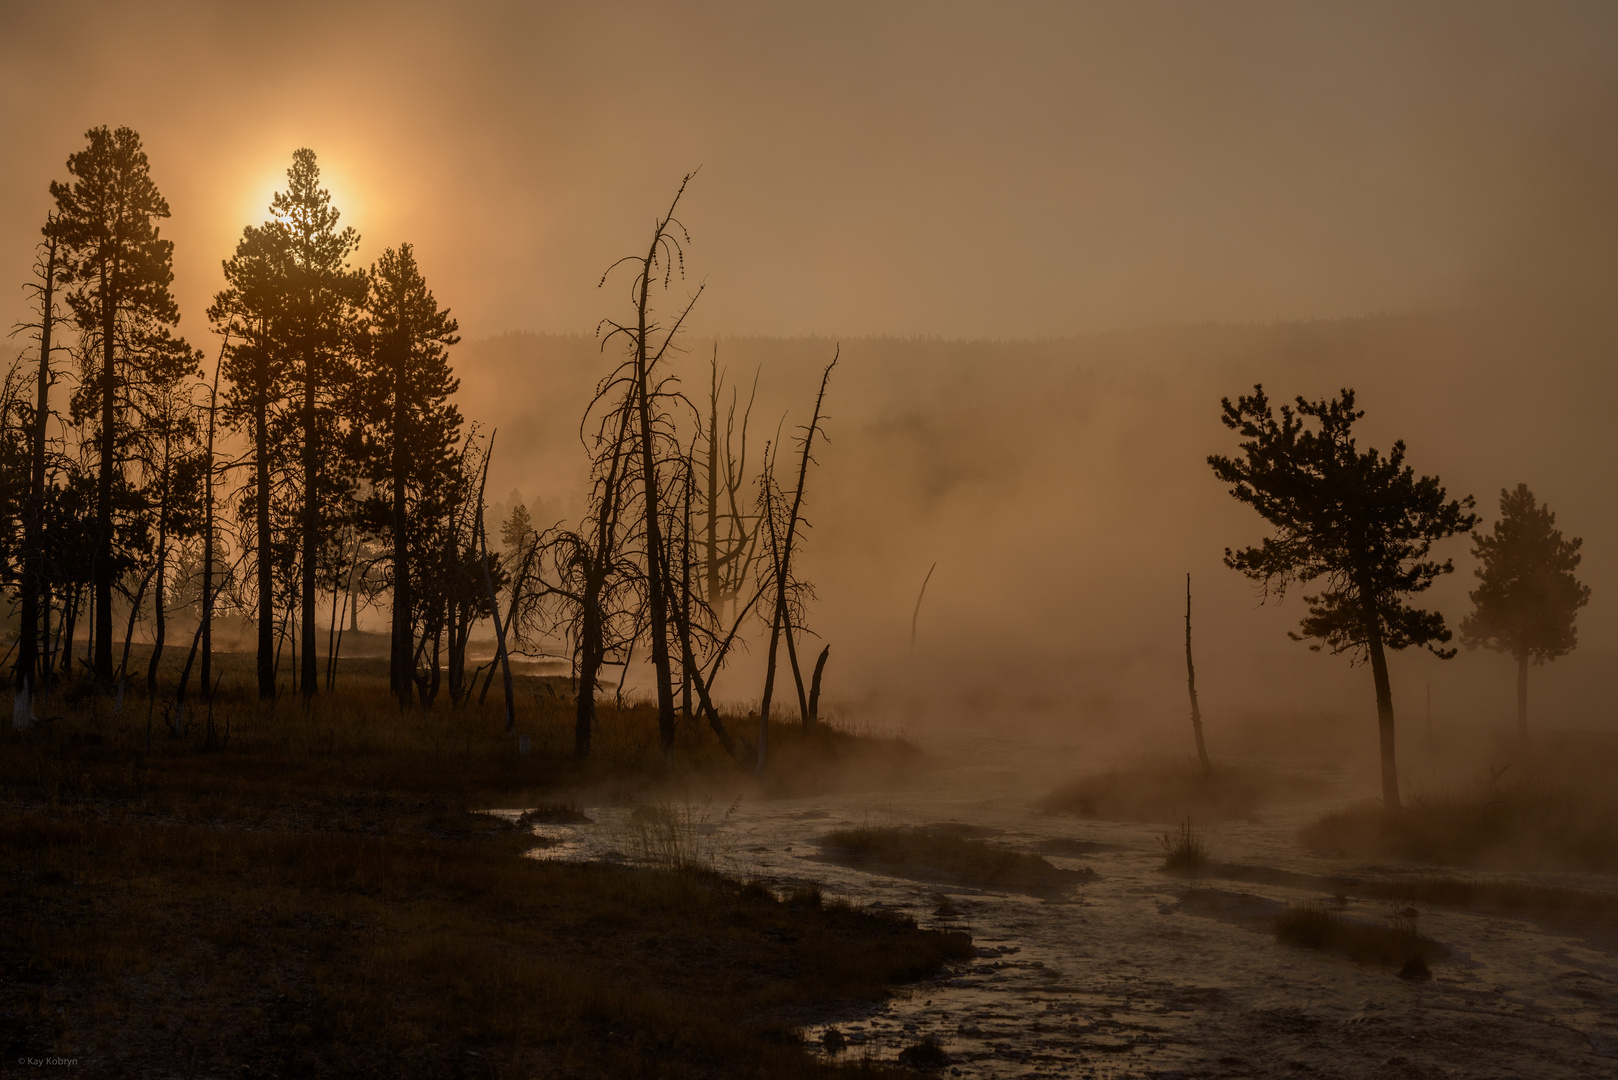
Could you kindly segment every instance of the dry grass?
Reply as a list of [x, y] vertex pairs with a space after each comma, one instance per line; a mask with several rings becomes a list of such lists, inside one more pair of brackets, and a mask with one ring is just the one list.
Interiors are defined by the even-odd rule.
[[819, 840], [826, 858], [846, 865], [877, 868], [903, 876], [981, 888], [1006, 889], [1044, 895], [1062, 891], [1093, 877], [1093, 871], [1059, 869], [1040, 856], [972, 838], [956, 827], [922, 827], [906, 828], [862, 828], [834, 831]]
[[[568, 814], [565, 788], [651, 785], [735, 769], [702, 729], [683, 730], [673, 766], [656, 750], [654, 725], [638, 710], [603, 709], [600, 757], [579, 767], [559, 734], [571, 720], [560, 687], [524, 680], [536, 700], [518, 724], [535, 749], [522, 756], [504, 733], [494, 692], [490, 709], [400, 713], [372, 682], [346, 674], [344, 688], [305, 711], [284, 701], [272, 710], [227, 691], [214, 713], [226, 750], [204, 750], [201, 726], [171, 739], [157, 708], [148, 742], [145, 702], [132, 692], [120, 717], [100, 695], [71, 688], [49, 706], [61, 718], [32, 731], [0, 735], [0, 1019], [7, 1056], [72, 1056], [87, 1075], [508, 1076], [807, 1076], [827, 1073], [805, 1055], [786, 1022], [842, 1002], [882, 996], [892, 982], [924, 977], [970, 948], [965, 935], [918, 931], [913, 923], [772, 893], [692, 869], [630, 869], [558, 864], [519, 857], [534, 839], [491, 816], [467, 812], [485, 806], [546, 806], [545, 814]], [[801, 751], [858, 751], [829, 739]]]
[[1398, 967], [1414, 974], [1426, 971], [1426, 965], [1447, 955], [1444, 946], [1418, 933], [1413, 915], [1393, 915], [1390, 925], [1379, 925], [1343, 918], [1317, 902], [1287, 906], [1275, 919], [1276, 939], [1286, 944], [1339, 954], [1359, 963]]
[[1311, 789], [1304, 782], [1254, 767], [1218, 766], [1211, 775], [1204, 775], [1194, 762], [1158, 759], [1145, 761], [1087, 776], [1064, 785], [1040, 800], [1039, 807], [1045, 812], [1099, 820], [1175, 822], [1191, 816], [1203, 821], [1250, 818], [1269, 805], [1308, 793]]
[[1165, 859], [1161, 869], [1166, 872], [1189, 876], [1194, 880], [1207, 871], [1211, 864], [1211, 853], [1204, 834], [1195, 828], [1189, 818], [1180, 823], [1175, 832], [1162, 835], [1159, 839], [1165, 853]]

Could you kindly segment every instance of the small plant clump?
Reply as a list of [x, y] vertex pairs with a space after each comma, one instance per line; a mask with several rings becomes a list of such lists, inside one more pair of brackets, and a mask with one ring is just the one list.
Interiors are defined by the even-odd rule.
[[944, 1049], [936, 1037], [930, 1035], [925, 1037], [919, 1042], [902, 1050], [899, 1055], [900, 1063], [914, 1069], [926, 1071], [935, 1071], [950, 1065], [953, 1059]]
[[1195, 878], [1201, 875], [1211, 863], [1210, 853], [1204, 834], [1194, 827], [1190, 819], [1184, 819], [1175, 832], [1163, 834], [1159, 839], [1166, 856], [1161, 870]]

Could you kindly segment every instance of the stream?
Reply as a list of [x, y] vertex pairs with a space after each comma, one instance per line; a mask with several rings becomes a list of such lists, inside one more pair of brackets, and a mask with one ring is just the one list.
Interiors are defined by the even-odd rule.
[[[1402, 981], [1394, 971], [1278, 943], [1269, 922], [1282, 903], [1333, 899], [1318, 879], [1338, 873], [1363, 878], [1400, 869], [1310, 855], [1294, 838], [1303, 823], [1349, 798], [1327, 771], [1318, 776], [1319, 797], [1245, 822], [1224, 822], [1206, 832], [1215, 861], [1264, 870], [1238, 882], [1209, 876], [1189, 895], [1186, 882], [1161, 873], [1163, 825], [1085, 821], [1040, 814], [1032, 804], [1058, 781], [1088, 771], [1077, 747], [1043, 747], [1032, 767], [1027, 744], [974, 736], [937, 748], [941, 763], [913, 786], [893, 791], [674, 805], [687, 853], [732, 876], [759, 879], [779, 890], [816, 882], [827, 898], [911, 915], [921, 926], [967, 930], [977, 954], [931, 981], [900, 987], [891, 1000], [803, 1028], [811, 1051], [840, 1060], [891, 1059], [930, 1035], [950, 1057], [939, 1073], [954, 1077], [1618, 1077], [1618, 928], [1418, 905], [1416, 926], [1451, 950], [1428, 981]], [[1057, 867], [1093, 870], [1094, 878], [1054, 898], [948, 886], [823, 861], [817, 839], [836, 827], [921, 825], [966, 822], [991, 842], [1043, 854]], [[540, 858], [625, 860], [636, 850], [632, 807], [582, 806], [593, 824], [532, 826], [548, 846], [531, 853]], [[1558, 874], [1513, 877], [1585, 888], [1618, 889], [1613, 877]], [[1350, 899], [1337, 910], [1368, 923], [1395, 916], [1388, 903]]]

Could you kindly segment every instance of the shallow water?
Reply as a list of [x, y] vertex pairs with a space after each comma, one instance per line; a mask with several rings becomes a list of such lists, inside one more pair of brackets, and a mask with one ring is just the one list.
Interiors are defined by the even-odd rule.
[[[1325, 898], [1316, 878], [1337, 873], [1365, 878], [1389, 869], [1309, 855], [1294, 840], [1298, 828], [1324, 808], [1346, 800], [1329, 774], [1318, 775], [1320, 798], [1253, 821], [1221, 824], [1208, 831], [1215, 860], [1300, 874], [1285, 885], [1206, 879], [1188, 896], [1185, 882], [1161, 874], [1163, 826], [1079, 821], [1040, 815], [1031, 804], [1061, 779], [1087, 771], [1076, 748], [1044, 747], [1031, 767], [1026, 744], [977, 737], [943, 748], [944, 764], [911, 788], [892, 792], [676, 805], [678, 844], [723, 872], [763, 880], [779, 889], [817, 882], [829, 899], [904, 911], [922, 925], [969, 930], [978, 954], [931, 981], [904, 987], [891, 1001], [803, 1029], [815, 1054], [832, 1027], [847, 1041], [836, 1057], [891, 1059], [929, 1035], [951, 1056], [945, 1076], [1209, 1077], [1618, 1077], [1618, 928], [1597, 924], [1578, 926], [1419, 905], [1418, 928], [1452, 950], [1427, 982], [1404, 982], [1391, 971], [1277, 943], [1268, 923], [1276, 904]], [[1045, 854], [1056, 866], [1093, 869], [1098, 877], [1055, 899], [939, 885], [821, 861], [817, 838], [833, 828], [855, 825], [896, 826], [960, 821], [994, 831], [991, 841], [1030, 851], [1053, 838], [1094, 842], [1101, 847], [1077, 859]], [[589, 806], [594, 825], [534, 825], [549, 844], [537, 858], [634, 859], [643, 833], [628, 807]], [[1387, 904], [1349, 900], [1342, 912], [1367, 922], [1390, 917]], [[1618, 880], [1596, 875], [1554, 875], [1554, 883], [1614, 890]], [[942, 895], [959, 914], [937, 915]]]

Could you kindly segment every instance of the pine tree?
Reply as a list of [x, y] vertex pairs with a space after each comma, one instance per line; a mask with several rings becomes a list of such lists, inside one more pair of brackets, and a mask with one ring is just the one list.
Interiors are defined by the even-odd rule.
[[180, 316], [169, 287], [172, 281], [172, 242], [161, 238], [157, 221], [170, 216], [169, 207], [150, 176], [149, 161], [133, 129], [99, 127], [87, 132], [88, 147], [67, 159], [71, 182], [50, 184], [56, 208], [50, 233], [60, 241], [64, 257], [64, 281], [74, 286], [66, 298], [85, 340], [86, 378], [74, 400], [74, 412], [91, 421], [96, 455], [96, 493], [94, 513], [94, 671], [103, 681], [112, 679], [112, 590], [120, 569], [127, 565], [126, 553], [116, 549], [115, 505], [124, 484], [123, 459], [138, 406], [133, 399], [143, 381], [168, 382], [196, 367], [195, 357], [170, 335]]
[[363, 474], [375, 492], [365, 505], [369, 519], [391, 538], [393, 607], [389, 683], [403, 705], [411, 700], [416, 593], [412, 570], [413, 540], [419, 522], [443, 520], [456, 474], [454, 448], [459, 438], [462, 417], [450, 398], [460, 386], [448, 363], [448, 348], [459, 342], [458, 326], [447, 310], [439, 308], [417, 265], [411, 244], [384, 251], [371, 269], [357, 379], [355, 415], [360, 421], [354, 449]]
[[[358, 314], [367, 286], [366, 275], [347, 266], [360, 239], [352, 228], [338, 229], [340, 215], [321, 186], [316, 154], [306, 148], [295, 151], [286, 189], [273, 194], [269, 219], [260, 227], [247, 226], [232, 259], [224, 264], [227, 288], [218, 294], [208, 316], [230, 342], [224, 369], [229, 386], [223, 405], [224, 419], [250, 437], [254, 470], [243, 511], [253, 521], [258, 600], [258, 683], [261, 698], [275, 694], [275, 576], [278, 562], [298, 566], [297, 581], [290, 587], [301, 617], [299, 687], [306, 697], [316, 692], [315, 603], [325, 544], [348, 493], [347, 472], [341, 458], [342, 440], [335, 434], [352, 379], [351, 359]], [[277, 521], [276, 489], [294, 491], [292, 520]]]
[[1485, 648], [1513, 656], [1517, 664], [1517, 713], [1520, 742], [1528, 745], [1527, 692], [1529, 660], [1541, 664], [1572, 651], [1577, 645], [1576, 619], [1578, 610], [1588, 602], [1590, 590], [1573, 576], [1581, 560], [1582, 538], [1564, 539], [1548, 506], [1539, 505], [1526, 483], [1511, 491], [1501, 489], [1500, 516], [1490, 535], [1473, 534], [1473, 554], [1481, 563], [1474, 571], [1480, 585], [1469, 594], [1475, 608], [1461, 622], [1462, 642], [1469, 648]]
[[360, 242], [353, 228], [337, 229], [341, 213], [330, 204], [330, 192], [320, 187], [316, 154], [306, 148], [295, 151], [286, 192], [276, 192], [272, 204], [274, 219], [268, 226], [285, 250], [285, 267], [282, 344], [287, 351], [287, 375], [295, 406], [286, 416], [292, 429], [287, 440], [297, 451], [300, 469], [299, 558], [300, 662], [299, 686], [305, 699], [316, 693], [316, 595], [326, 537], [335, 532], [331, 521], [349, 501], [345, 472], [336, 460], [343, 444], [334, 434], [340, 422], [338, 404], [352, 378], [351, 349], [357, 314], [367, 292], [366, 274], [350, 270], [347, 261]]
[[1394, 712], [1385, 651], [1423, 645], [1446, 660], [1456, 651], [1432, 647], [1452, 638], [1441, 613], [1410, 607], [1405, 598], [1428, 588], [1454, 565], [1428, 559], [1432, 543], [1470, 529], [1477, 521], [1471, 497], [1449, 501], [1437, 477], [1418, 476], [1404, 463], [1405, 443], [1397, 441], [1386, 458], [1373, 449], [1357, 451], [1352, 428], [1364, 412], [1355, 408], [1355, 393], [1345, 388], [1337, 399], [1312, 402], [1297, 397], [1297, 411], [1283, 405], [1278, 419], [1260, 385], [1252, 395], [1223, 401], [1222, 423], [1242, 436], [1242, 458], [1209, 456], [1209, 464], [1237, 500], [1253, 506], [1276, 531], [1259, 546], [1224, 553], [1226, 563], [1282, 598], [1288, 585], [1324, 581], [1322, 592], [1305, 598], [1309, 613], [1294, 640], [1314, 639], [1311, 649], [1325, 648], [1371, 664], [1377, 701], [1384, 801], [1388, 814], [1400, 812], [1394, 733]]

